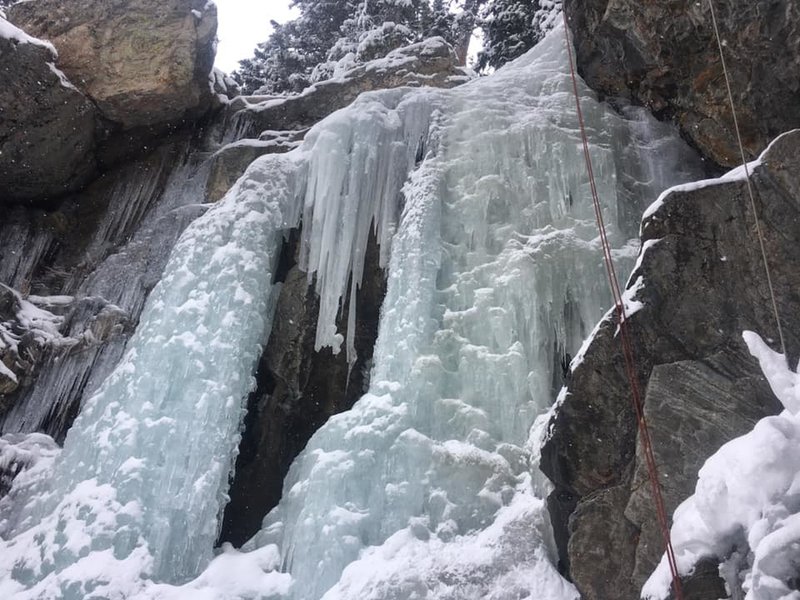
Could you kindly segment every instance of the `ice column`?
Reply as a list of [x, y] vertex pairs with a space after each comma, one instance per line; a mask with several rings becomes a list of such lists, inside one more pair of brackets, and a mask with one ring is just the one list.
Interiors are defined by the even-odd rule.
[[[532, 423], [548, 408], [561, 375], [556, 353], [574, 349], [610, 303], [582, 156], [562, 30], [558, 30], [522, 59], [488, 77], [451, 91], [424, 92], [403, 100], [408, 107], [419, 101], [439, 108], [426, 141], [426, 157], [404, 186], [404, 210], [392, 245], [387, 296], [384, 302], [371, 389], [349, 412], [334, 417], [317, 432], [289, 472], [281, 504], [268, 517], [250, 546], [278, 545], [285, 569], [294, 577], [294, 599], [477, 598], [574, 598], [577, 594], [552, 567], [548, 525], [538, 472], [529, 468], [537, 449], [528, 440]], [[580, 88], [600, 194], [621, 272], [630, 268], [638, 248], [616, 228], [621, 180], [631, 179], [617, 153], [632, 137], [627, 121]], [[670, 164], [664, 182], [655, 177], [637, 186], [626, 184], [625, 194], [650, 193], [671, 182], [678, 170]], [[367, 146], [353, 151], [369, 154]]]
[[271, 282], [283, 230], [296, 221], [296, 197], [299, 154], [259, 160], [223, 201], [193, 223], [174, 248], [163, 277], [148, 299], [141, 320], [121, 363], [87, 403], [69, 433], [47, 489], [25, 504], [3, 513], [2, 534], [7, 541], [0, 543], [0, 589], [3, 597], [38, 598], [135, 597], [148, 579], [180, 582], [196, 575], [209, 562], [239, 435], [243, 403], [253, 384], [252, 371], [270, 328], [274, 287]]

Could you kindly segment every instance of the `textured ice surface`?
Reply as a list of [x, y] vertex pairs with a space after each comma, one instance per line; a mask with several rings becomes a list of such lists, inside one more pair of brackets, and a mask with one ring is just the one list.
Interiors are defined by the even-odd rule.
[[[573, 598], [577, 592], [559, 578], [550, 561], [549, 526], [543, 515], [541, 476], [527, 476], [537, 450], [526, 442], [535, 417], [547, 409], [560, 376], [559, 353], [576, 347], [609, 302], [568, 79], [563, 32], [557, 32], [528, 55], [493, 76], [449, 92], [425, 92], [405, 98], [404, 105], [422, 101], [435, 106], [422, 162], [405, 183], [403, 213], [392, 246], [387, 297], [384, 303], [370, 392], [350, 411], [332, 418], [313, 438], [289, 471], [281, 504], [265, 519], [264, 528], [248, 546], [276, 545], [281, 550], [282, 568], [293, 576], [292, 598], [517, 598], [526, 584], [537, 598]], [[630, 152], [631, 124], [600, 104], [583, 88], [583, 99], [601, 195], [622, 271], [629, 269], [636, 252], [617, 228], [620, 194], [652, 193], [677, 179], [676, 164], [665, 164], [661, 176], [631, 187], [620, 152]], [[514, 531], [524, 531], [525, 543], [508, 543]], [[641, 146], [642, 152], [665, 150], [663, 143]]]
[[[0, 560], [0, 593], [21, 598], [61, 597], [371, 599], [574, 599], [578, 593], [556, 573], [543, 498], [547, 487], [536, 468], [539, 428], [530, 429], [560, 386], [562, 354], [575, 349], [609, 303], [571, 92], [563, 30], [557, 30], [529, 54], [493, 75], [451, 91], [402, 89], [367, 94], [311, 129], [303, 145], [287, 155], [260, 157], [221, 204], [192, 225], [175, 248], [164, 277], [149, 299], [125, 359], [82, 411], [50, 476], [4, 514]], [[343, 341], [334, 324], [340, 300], [358, 285], [370, 226], [374, 223], [389, 275], [370, 390], [351, 410], [328, 420], [289, 471], [283, 499], [242, 553], [228, 548], [210, 563], [217, 520], [227, 486], [252, 367], [270, 324], [271, 270], [282, 230], [303, 219], [302, 261], [322, 298], [317, 344], [338, 347]], [[617, 225], [632, 207], [644, 205], [662, 189], [685, 178], [680, 160], [691, 155], [674, 135], [641, 117], [624, 119], [599, 102], [581, 85], [595, 172], [621, 273], [630, 268], [637, 250]]]
[[3, 514], [0, 554], [0, 598], [40, 598], [132, 597], [149, 577], [178, 583], [196, 575], [209, 561], [217, 533], [216, 526], [239, 436], [243, 399], [252, 387], [252, 370], [270, 326], [273, 264], [277, 257], [286, 206], [295, 205], [287, 196], [294, 187], [286, 157], [242, 182], [227, 199], [192, 224], [176, 245], [163, 277], [149, 297], [138, 328], [120, 365], [86, 404], [69, 433], [61, 457], [34, 497]]
[[[89, 275], [81, 267], [71, 272], [63, 271], [64, 280], [59, 289], [89, 303], [93, 301], [109, 303], [119, 308], [133, 324], [138, 320], [148, 294], [160, 277], [170, 252], [180, 234], [206, 208], [195, 203], [202, 198], [207, 168], [197, 165], [198, 157], [180, 158], [179, 164], [168, 164], [168, 158], [175, 159], [175, 153], [170, 153], [147, 169], [139, 163], [116, 174], [113, 187], [108, 190], [109, 204], [99, 220], [90, 244], [82, 250], [81, 264], [97, 266]], [[0, 433], [14, 433], [46, 430], [61, 440], [63, 425], [82, 401], [94, 392], [122, 357], [129, 335], [119, 335], [103, 344], [62, 345], [48, 349], [35, 380], [21, 390], [10, 410], [0, 418]], [[12, 211], [9, 220], [0, 231], [0, 281], [22, 289], [32, 277], [40, 259], [58, 248], [50, 231], [24, 218], [22, 211]], [[71, 313], [70, 320], [77, 325], [85, 323], [78, 313]], [[70, 332], [61, 331], [67, 338], [76, 336]], [[62, 271], [57, 261], [53, 272]]]
[[[756, 333], [744, 331], [744, 337], [751, 353], [757, 360], [775, 395], [786, 409], [782, 414], [761, 419], [750, 433], [728, 442], [709, 458], [699, 472], [695, 493], [675, 510], [671, 535], [679, 569], [682, 574], [689, 573], [700, 559], [708, 557], [724, 562], [721, 572], [732, 589], [744, 588], [747, 600], [796, 600], [800, 595], [797, 590], [797, 575], [800, 570], [800, 364], [792, 371], [787, 365], [786, 357], [770, 349]], [[668, 598], [671, 578], [667, 561], [663, 559], [642, 590], [646, 598]]]

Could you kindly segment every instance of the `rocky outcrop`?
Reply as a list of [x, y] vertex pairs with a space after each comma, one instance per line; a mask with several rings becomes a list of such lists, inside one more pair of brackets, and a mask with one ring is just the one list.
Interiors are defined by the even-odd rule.
[[127, 315], [124, 311], [100, 298], [86, 297], [77, 299], [70, 296], [45, 297], [33, 296], [28, 297], [0, 283], [0, 417], [9, 409], [8, 398], [19, 387], [29, 385], [47, 353], [81, 352], [88, 347], [101, 345], [123, 332], [128, 324]]
[[341, 77], [314, 84], [298, 95], [284, 98], [269, 98], [255, 97], [251, 103], [246, 96], [232, 103], [229, 108], [236, 126], [242, 137], [257, 137], [261, 132], [305, 129], [337, 110], [350, 104], [363, 92], [409, 86], [453, 87], [462, 84], [471, 77], [459, 66], [453, 49], [441, 38], [436, 37], [392, 51], [386, 56], [359, 66], [347, 72]]
[[[707, 0], [565, 0], [565, 8], [574, 37], [579, 71], [591, 87], [606, 96], [626, 98], [649, 107], [655, 114], [678, 122], [684, 136], [720, 166], [731, 166], [739, 162], [739, 154], [709, 7]], [[735, 0], [728, 2], [714, 1], [721, 36], [725, 43], [725, 56], [745, 148], [751, 157], [762, 151], [773, 137], [800, 124], [800, 87], [796, 74], [800, 68], [800, 7], [793, 2]]]
[[124, 2], [110, 2], [106, 0], [84, 0], [80, 2], [65, 2], [58, 0], [39, 0], [14, 5], [8, 9], [8, 19], [28, 33], [51, 41], [59, 52], [58, 66], [74, 84], [93, 100], [105, 118], [119, 124], [125, 129], [174, 122], [185, 117], [201, 115], [209, 107], [210, 97], [209, 75], [213, 66], [216, 29], [216, 6], [204, 0], [128, 0]]
[[[145, 0], [66, 2], [39, 0], [15, 4], [8, 9], [8, 16], [20, 29], [0, 18], [0, 68], [5, 84], [0, 92], [0, 203], [31, 203], [44, 206], [84, 187], [101, 173], [120, 163], [139, 157], [160, 144], [164, 137], [227, 102], [233, 89], [222, 75], [212, 72], [217, 13], [214, 4], [199, 0]], [[45, 42], [27, 34], [50, 40]]]
[[[645, 390], [645, 411], [649, 422], [666, 505], [669, 513], [693, 491], [699, 466], [725, 442], [750, 430], [758, 419], [781, 410], [740, 335], [746, 328], [778, 341], [745, 182], [736, 173], [726, 178], [675, 188], [647, 212], [642, 227], [643, 251], [627, 292], [644, 305], [629, 318], [629, 330], [635, 351], [640, 389]], [[662, 554], [662, 547], [641, 458], [637, 449], [637, 432], [614, 319], [609, 316], [598, 328], [584, 355], [574, 361], [566, 394], [551, 423], [551, 434], [542, 451], [542, 469], [556, 485], [549, 502], [563, 567], [587, 600], [632, 600]], [[800, 231], [800, 131], [792, 131], [774, 141], [753, 170], [752, 177], [787, 348], [795, 364], [800, 351], [800, 275], [794, 265]], [[692, 584], [701, 589], [720, 589], [717, 581]], [[713, 591], [696, 600], [718, 600]], [[613, 532], [613, 551], [609, 551], [608, 532]]]
[[95, 172], [95, 127], [97, 111], [87, 97], [73, 86], [54, 65], [56, 54], [51, 45], [29, 36], [0, 18], [0, 71], [3, 77], [3, 84], [0, 88], [0, 203], [63, 195], [84, 185]]
[[274, 154], [287, 152], [298, 146], [304, 135], [306, 130], [296, 131], [266, 132], [260, 136], [260, 140], [244, 140], [226, 145], [212, 156], [209, 175], [206, 187], [206, 194], [209, 201], [214, 202], [220, 200], [255, 159], [265, 154]]

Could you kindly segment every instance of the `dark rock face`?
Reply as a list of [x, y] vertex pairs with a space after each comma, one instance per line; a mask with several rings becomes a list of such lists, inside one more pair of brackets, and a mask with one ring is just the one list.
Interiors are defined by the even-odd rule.
[[[754, 330], [777, 345], [776, 330], [744, 181], [722, 181], [671, 192], [658, 209], [644, 219], [642, 239], [646, 249], [630, 281], [645, 281], [635, 296], [644, 306], [628, 320], [631, 336], [666, 507], [669, 513], [693, 491], [701, 464], [725, 442], [750, 430], [758, 419], [781, 410], [740, 336], [743, 330]], [[581, 362], [572, 369], [567, 396], [551, 423], [553, 433], [543, 448], [542, 469], [557, 486], [550, 504], [563, 564], [585, 598], [622, 599], [638, 598], [638, 591], [662, 554], [662, 544], [637, 443], [637, 431], [614, 320], [604, 321]], [[800, 226], [800, 130], [777, 138], [751, 174], [788, 350], [795, 363], [800, 352], [800, 275], [795, 266]], [[697, 600], [716, 600], [719, 596], [700, 594]], [[608, 531], [613, 532], [613, 551], [609, 550]]]
[[[707, 156], [720, 165], [731, 166], [739, 162], [739, 153], [707, 0], [565, 0], [565, 8], [574, 37], [579, 71], [592, 88], [607, 96], [628, 98], [679, 124], [683, 134]], [[800, 67], [800, 6], [783, 0], [714, 2], [721, 35], [726, 44], [724, 51], [745, 149], [751, 157], [757, 155], [777, 135], [800, 124], [800, 86], [796, 75]]]
[[55, 57], [51, 49], [36, 40], [27, 42], [11, 38], [0, 37], [0, 69], [4, 83], [0, 90], [0, 204], [15, 200], [24, 201], [36, 198], [58, 196], [77, 189], [84, 185], [95, 172], [95, 120], [98, 112], [88, 98], [65, 80], [54, 67]]
[[[231, 500], [225, 511], [221, 539], [239, 546], [257, 532], [264, 517], [280, 500], [285, 476], [293, 460], [303, 449], [312, 435], [330, 416], [349, 409], [365, 391], [378, 328], [379, 314], [385, 292], [385, 275], [379, 264], [379, 247], [372, 237], [366, 252], [363, 282], [356, 295], [356, 329], [354, 339], [358, 358], [350, 368], [344, 351], [334, 355], [327, 347], [316, 353], [314, 343], [320, 301], [305, 274], [296, 265], [288, 266], [278, 302], [269, 341], [262, 356], [257, 377], [259, 386], [249, 400], [244, 434], [230, 492]], [[295, 257], [299, 236], [295, 236], [284, 249], [284, 256]], [[346, 335], [348, 306], [346, 301], [337, 328]]]
[[[227, 100], [225, 79], [212, 72], [217, 13], [213, 4], [200, 0], [144, 0], [65, 2], [53, 0], [17, 3], [8, 9], [9, 20], [22, 29], [3, 22], [5, 35], [0, 38], [0, 68], [6, 85], [0, 92], [0, 204], [25, 202], [46, 206], [93, 181], [99, 173], [146, 154], [172, 134]], [[28, 34], [51, 41], [58, 55], [48, 43], [32, 38]]]
[[[84, 398], [91, 393], [119, 360], [148, 295], [158, 280], [174, 243], [186, 226], [206, 209], [197, 202], [203, 198], [206, 170], [192, 158], [203, 141], [185, 132], [170, 138], [144, 158], [107, 172], [80, 192], [67, 195], [59, 205], [48, 210], [23, 206], [6, 207], [0, 220], [0, 291], [0, 330], [0, 359], [14, 376], [0, 374], [0, 432], [42, 431], [62, 441]], [[37, 311], [38, 321], [32, 323], [26, 313]]]

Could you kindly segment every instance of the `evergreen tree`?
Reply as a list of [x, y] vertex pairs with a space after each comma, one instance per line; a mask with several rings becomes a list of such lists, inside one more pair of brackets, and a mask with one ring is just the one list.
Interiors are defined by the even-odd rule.
[[484, 49], [478, 54], [478, 69], [497, 68], [525, 53], [542, 39], [548, 30], [554, 26], [555, 18], [561, 8], [561, 0], [494, 0], [486, 5], [481, 15], [484, 38]]
[[299, 92], [309, 83], [313, 69], [326, 60], [327, 53], [340, 37], [343, 24], [354, 13], [359, 0], [293, 0], [292, 6], [300, 9], [300, 17], [282, 24], [271, 21], [273, 32], [268, 40], [258, 45], [253, 58], [240, 61], [240, 67], [231, 75], [241, 85], [244, 93], [252, 93], [260, 88], [267, 93]]
[[329, 78], [344, 70], [377, 57], [383, 56], [393, 49], [437, 35], [443, 37], [455, 47], [461, 64], [465, 64], [468, 43], [478, 20], [479, 9], [487, 0], [293, 0], [292, 6], [300, 10], [300, 17], [281, 25], [272, 22], [273, 32], [269, 39], [258, 46], [252, 59], [243, 60], [233, 76], [247, 94], [258, 89], [265, 93], [282, 93], [299, 91], [309, 83]]

